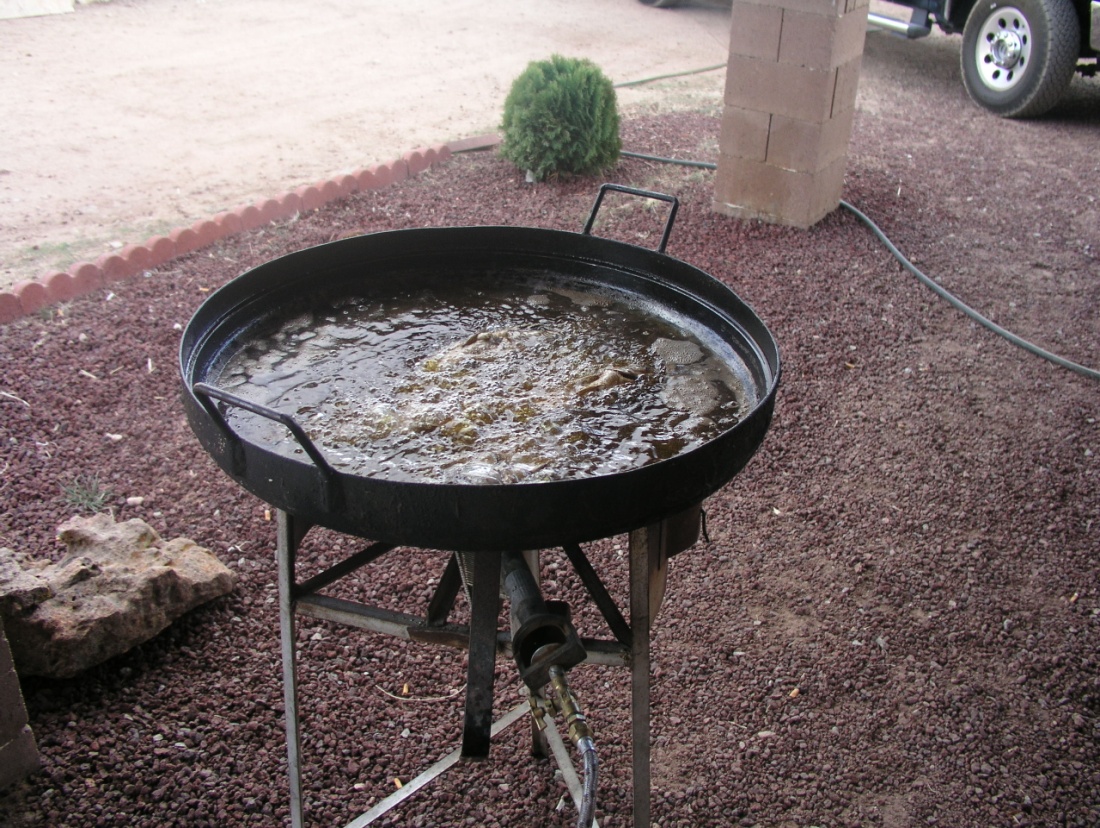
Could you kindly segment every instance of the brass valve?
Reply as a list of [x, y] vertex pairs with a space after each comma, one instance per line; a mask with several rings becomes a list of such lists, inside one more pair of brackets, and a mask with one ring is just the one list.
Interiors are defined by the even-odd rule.
[[554, 665], [549, 668], [550, 681], [556, 695], [556, 707], [563, 717], [571, 740], [575, 745], [579, 745], [582, 739], [592, 739], [592, 731], [573, 693], [568, 684], [565, 671], [559, 665]]
[[542, 696], [532, 691], [528, 691], [528, 699], [535, 725], [539, 731], [545, 730], [547, 726], [546, 716], [549, 708], [552, 712], [552, 706], [550, 702]]
[[598, 770], [598, 761], [590, 727], [567, 681], [565, 668], [558, 664], [550, 664], [547, 670], [553, 693], [548, 699], [541, 689], [529, 689], [529, 703], [536, 727], [541, 731], [548, 725], [547, 714], [561, 713], [571, 739], [578, 751], [584, 765], [584, 780], [578, 803], [578, 815], [577, 828], [591, 828], [595, 821], [596, 793]]

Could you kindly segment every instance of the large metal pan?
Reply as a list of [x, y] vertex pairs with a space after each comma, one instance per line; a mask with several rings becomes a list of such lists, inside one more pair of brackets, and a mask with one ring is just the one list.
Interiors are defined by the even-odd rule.
[[[737, 475], [758, 448], [770, 423], [780, 371], [778, 348], [769, 330], [743, 301], [715, 278], [663, 252], [678, 204], [669, 196], [604, 185], [582, 233], [511, 227], [447, 227], [380, 232], [307, 249], [270, 261], [238, 277], [208, 297], [187, 325], [181, 342], [180, 366], [186, 415], [198, 440], [225, 472], [260, 499], [303, 520], [339, 531], [392, 544], [461, 551], [536, 549], [606, 537], [649, 525], [698, 504]], [[550, 482], [478, 485], [401, 482], [347, 474], [334, 467], [291, 417], [246, 402], [210, 384], [226, 355], [242, 348], [256, 329], [296, 316], [316, 296], [367, 296], [381, 284], [429, 285], [433, 279], [476, 281], [484, 273], [504, 271], [521, 281], [527, 272], [591, 285], [633, 297], [645, 307], [663, 309], [701, 335], [725, 342], [736, 356], [752, 402], [750, 411], [734, 426], [691, 451], [626, 472]], [[671, 209], [660, 248], [652, 250], [592, 236], [589, 230], [608, 188], [671, 202]], [[227, 423], [226, 411], [234, 405], [283, 424], [302, 448], [294, 457], [242, 436]]]

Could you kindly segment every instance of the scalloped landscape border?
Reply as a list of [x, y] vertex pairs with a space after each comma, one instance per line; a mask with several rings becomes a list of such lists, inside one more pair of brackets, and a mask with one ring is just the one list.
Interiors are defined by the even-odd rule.
[[95, 261], [74, 263], [67, 271], [50, 273], [36, 280], [22, 280], [0, 294], [0, 324], [6, 324], [43, 309], [87, 294], [116, 282], [130, 279], [179, 257], [207, 247], [226, 237], [290, 217], [299, 212], [310, 211], [356, 192], [381, 189], [420, 173], [434, 165], [449, 160], [453, 153], [494, 147], [500, 139], [490, 135], [410, 151], [397, 160], [364, 168], [237, 208], [197, 222], [190, 227], [176, 228], [167, 235], [153, 237], [140, 244], [127, 245], [115, 253], [106, 254]]

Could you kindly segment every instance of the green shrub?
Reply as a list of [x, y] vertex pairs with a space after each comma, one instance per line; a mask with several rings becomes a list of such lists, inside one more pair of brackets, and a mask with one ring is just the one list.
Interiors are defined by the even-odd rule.
[[504, 104], [501, 155], [532, 174], [536, 181], [558, 175], [589, 175], [608, 169], [617, 161], [621, 147], [616, 96], [612, 84], [593, 62], [554, 55], [549, 60], [532, 62], [514, 82]]

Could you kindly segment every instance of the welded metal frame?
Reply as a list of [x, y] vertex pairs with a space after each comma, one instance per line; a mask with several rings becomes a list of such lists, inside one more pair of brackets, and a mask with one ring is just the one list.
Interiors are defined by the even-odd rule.
[[[449, 623], [447, 619], [461, 584], [454, 555], [446, 567], [424, 617], [407, 614], [324, 595], [320, 590], [392, 550], [392, 545], [372, 544], [301, 584], [296, 581], [297, 549], [312, 525], [278, 509], [277, 554], [280, 622], [291, 819], [292, 828], [302, 828], [301, 744], [297, 686], [296, 615], [303, 615], [407, 639], [469, 649], [467, 692], [460, 758], [475, 759], [488, 756], [492, 731], [493, 675], [498, 655], [511, 655], [510, 633], [498, 630], [501, 552], [474, 554], [474, 576], [470, 591], [471, 619], [469, 626]], [[650, 638], [652, 621], [663, 597], [667, 558], [680, 542], [670, 536], [669, 521], [634, 530], [629, 535], [630, 621], [628, 625], [579, 545], [564, 547], [568, 558], [611, 629], [614, 640], [582, 638], [590, 663], [630, 667], [632, 706], [631, 726], [634, 828], [650, 828]], [[551, 746], [559, 763], [569, 756], [533, 728], [534, 752], [544, 757]], [[366, 825], [364, 814], [347, 827]]]

